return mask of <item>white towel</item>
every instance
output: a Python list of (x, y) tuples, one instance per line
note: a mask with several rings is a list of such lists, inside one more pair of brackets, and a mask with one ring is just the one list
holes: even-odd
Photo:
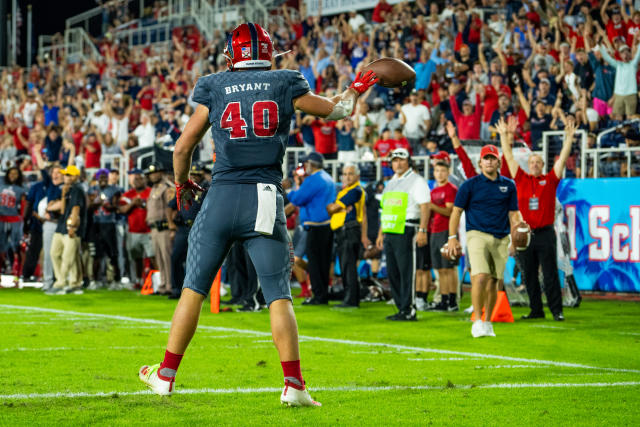
[(276, 215), (276, 200), (277, 190), (275, 185), (269, 184), (258, 183), (257, 186), (258, 202), (258, 206), (255, 225), (255, 230), (261, 234), (272, 235), (274, 227)]

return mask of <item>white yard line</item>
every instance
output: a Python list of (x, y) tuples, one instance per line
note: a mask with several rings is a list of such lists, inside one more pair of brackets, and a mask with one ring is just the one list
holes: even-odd
[[(525, 358), (450, 350), (410, 346), (386, 343), (370, 342), (307, 336), (301, 335), (300, 340), (368, 347), (379, 347), (428, 353), (476, 358), (501, 360), (505, 361), (574, 368), (589, 369), (605, 371), (633, 373), (640, 373), (640, 370), (619, 368), (593, 366), (576, 363)], [(171, 322), (152, 319), (134, 318), (125, 316), (94, 313), (87, 313), (38, 307), (22, 306), (0, 304), (0, 308), (18, 309), (35, 312), (43, 312), (108, 319), (130, 322), (136, 322), (146, 324), (151, 324), (164, 327), (169, 326)], [(271, 337), (271, 333), (251, 330), (203, 325), (198, 325), (198, 330), (204, 330), (219, 331), (231, 333), (250, 334), (258, 336)]]
[(476, 359), (469, 358), (463, 357), (451, 357), (449, 358), (409, 358), (406, 360), (411, 361), (463, 361), (478, 360)]
[[(104, 351), (104, 348), (90, 347), (47, 347), (37, 348), (19, 347), (14, 348), (0, 348), (0, 352), (28, 352), (32, 351), (36, 352), (41, 351), (45, 352), (62, 351)], [(148, 349), (148, 346), (112, 346), (108, 349), (122, 350), (143, 349)]]
[[(311, 392), (369, 392), (392, 391), (427, 390), (462, 389), (466, 390), (473, 389), (512, 389), (535, 388), (564, 388), (597, 387), (603, 388), (614, 387), (633, 387), (640, 386), (640, 382), (597, 382), (595, 383), (507, 383), (476, 385), (432, 386), (355, 386), (321, 387), (313, 388)], [(146, 390), (130, 392), (121, 392), (117, 391), (103, 392), (69, 392), (47, 393), (12, 394), (0, 395), (0, 400), (22, 400), (56, 398), (80, 398), (115, 397), (145, 395), (152, 395), (152, 391)], [(220, 389), (205, 388), (197, 389), (177, 389), (173, 394), (244, 394), (277, 393), (281, 392), (282, 388), (265, 387), (263, 388), (242, 388)]]

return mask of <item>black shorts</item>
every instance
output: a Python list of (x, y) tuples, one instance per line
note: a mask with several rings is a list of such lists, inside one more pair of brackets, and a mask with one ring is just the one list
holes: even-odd
[(440, 250), (444, 244), (448, 242), (448, 232), (447, 230), (437, 233), (430, 234), (430, 240), (429, 244), (431, 256), (431, 263), (434, 269), (446, 269), (453, 268), (457, 265), (457, 261), (452, 261), (443, 257)]
[(416, 270), (424, 270), (426, 271), (431, 269), (431, 263), (429, 251), (429, 244), (422, 247), (418, 247), (416, 243), (416, 249), (415, 253), (416, 259)]

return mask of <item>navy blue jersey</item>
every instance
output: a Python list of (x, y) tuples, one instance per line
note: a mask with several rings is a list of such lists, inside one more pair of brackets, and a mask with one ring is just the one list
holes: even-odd
[(217, 73), (198, 78), (192, 99), (208, 108), (212, 135), (215, 144), (216, 160), (212, 174), (212, 183), (268, 183), (280, 186), (282, 178), (282, 163), (289, 135), (291, 117), (294, 113), (293, 100), (310, 91), (309, 85), (300, 72), (291, 70), (277, 70), (273, 71), (241, 71)]

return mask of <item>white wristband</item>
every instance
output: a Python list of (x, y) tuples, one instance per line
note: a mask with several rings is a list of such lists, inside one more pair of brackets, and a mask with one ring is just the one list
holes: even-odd
[(457, 239), (457, 235), (452, 235), (448, 237), (448, 240), (455, 239)]

